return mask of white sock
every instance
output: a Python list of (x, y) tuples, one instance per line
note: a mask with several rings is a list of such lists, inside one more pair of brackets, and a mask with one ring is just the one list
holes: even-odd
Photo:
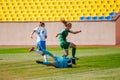
[(48, 62), (48, 60), (47, 55), (44, 55), (44, 61), (47, 62)]
[[(43, 53), (43, 52), (37, 49), (34, 49), (34, 51), (42, 55)], [(48, 60), (47, 55), (44, 55), (44, 61), (47, 62), (48, 62)]]
[(37, 49), (34, 49), (34, 51), (40, 54), (43, 54), (43, 52)]

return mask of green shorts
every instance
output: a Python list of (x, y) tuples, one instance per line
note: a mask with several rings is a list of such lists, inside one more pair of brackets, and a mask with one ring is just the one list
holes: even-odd
[(71, 43), (69, 42), (61, 42), (60, 45), (61, 48), (64, 49), (68, 49)]

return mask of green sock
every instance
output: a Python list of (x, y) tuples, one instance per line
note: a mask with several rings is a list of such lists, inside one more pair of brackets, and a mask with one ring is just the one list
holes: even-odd
[(72, 58), (76, 57), (75, 56), (76, 50), (76, 48), (72, 48)]

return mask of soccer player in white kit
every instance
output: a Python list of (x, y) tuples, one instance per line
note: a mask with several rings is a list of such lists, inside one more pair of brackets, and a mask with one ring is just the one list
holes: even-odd
[[(45, 24), (42, 22), (40, 22), (39, 26), (34, 29), (30, 36), (32, 38), (33, 38), (33, 34), (36, 33), (37, 41), (37, 46), (40, 50), (41, 48), (46, 50), (46, 42), (47, 34), (47, 30), (45, 28)], [(44, 58), (45, 62), (48, 61), (47, 55), (44, 55)], [(37, 51), (37, 50), (36, 49), (36, 51)]]

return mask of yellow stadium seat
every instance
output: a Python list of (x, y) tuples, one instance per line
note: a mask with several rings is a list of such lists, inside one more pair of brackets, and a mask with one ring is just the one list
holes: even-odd
[(17, 16), (15, 19), (13, 16), (12, 21), (18, 21), (18, 20)]
[(17, 17), (16, 14), (12, 14), (9, 16), (13, 18)]
[(0, 2), (0, 6), (6, 7), (5, 6), (7, 5), (4, 3)]
[(36, 18), (35, 17), (31, 17), (30, 20), (32, 21), (36, 21)]
[(54, 17), (58, 16), (59, 15), (55, 13), (51, 15), (53, 16)]
[(57, 15), (61, 17), (65, 15), (61, 13), (59, 13), (59, 14)]
[(54, 21), (59, 21), (61, 19), (58, 17), (54, 17)]
[(5, 17), (1, 17), (0, 20), (1, 21), (6, 21), (6, 18)]
[(58, 4), (57, 1), (52, 1), (52, 5), (57, 5)]
[(40, 17), (40, 14), (37, 13), (33, 15), (36, 17)]
[(76, 21), (79, 20), (79, 17), (76, 16), (72, 18)]
[(64, 5), (64, 2), (63, 1), (59, 1), (58, 4), (62, 6)]
[(42, 20), (42, 16), (41, 18), (40, 16), (36, 18), (37, 21), (41, 21)]
[(42, 20), (44, 21), (48, 21), (48, 18), (47, 17), (43, 17)]
[(49, 21), (53, 21), (55, 19), (53, 17), (49, 17), (48, 19)]
[(86, 5), (85, 7), (86, 9), (90, 9), (91, 7), (91, 5)]
[(40, 13), (40, 16), (43, 17), (46, 15), (44, 13)]
[(107, 3), (110, 4), (114, 4), (114, 1), (112, 0), (108, 0)]
[(117, 13), (118, 11), (119, 13), (120, 9), (119, 8), (116, 8), (112, 10)]
[(104, 5), (99, 5), (101, 4), (97, 5), (97, 8), (102, 9), (104, 9)]
[(105, 16), (109, 16), (109, 13), (106, 12), (101, 15)]
[(71, 17), (67, 17), (66, 20), (69, 21), (73, 18)]
[(89, 1), (85, 0), (83, 2), (83, 4), (88, 5), (89, 5)]
[[(108, 14), (109, 13), (113, 11), (115, 12), (119, 12), (120, 10), (120, 1), (118, 0), (28, 0), (0, 0), (0, 16), (1, 14), (0, 18), (1, 20), (10, 21), (8, 20), (13, 21), (11, 20), (16, 21), (14, 20), (21, 21), (32, 21), (30, 20), (37, 21), (43, 20), (48, 21), (54, 21), (59, 20), (60, 17), (64, 17), (68, 20), (79, 20), (80, 16), (100, 16), (102, 15), (107, 16)], [(2, 16), (5, 15), (6, 17)], [(8, 17), (10, 16), (11, 18)], [(39, 17), (40, 15), (40, 19)], [(14, 14), (16, 15), (13, 15)]]
[(24, 5), (23, 4), (22, 2), (18, 2), (17, 4), (19, 7)]
[(95, 3), (95, 4), (100, 5), (101, 3), (101, 1), (100, 0), (96, 0)]
[(12, 21), (12, 18), (11, 17), (7, 17), (6, 20), (7, 21)]
[(87, 2), (91, 5), (95, 5), (95, 1), (91, 0), (90, 0)]
[(15, 16), (19, 18), (23, 16), (22, 15), (21, 13), (17, 13), (19, 14), (15, 14), (17, 15)]
[(20, 21), (24, 21), (24, 18), (23, 17), (19, 17), (18, 20)]
[(99, 13), (101, 12), (95, 14), (98, 16), (103, 16), (103, 13)]
[[(19, 5), (15, 2), (10, 3), (13, 5), (11, 6), (17, 6)], [(14, 0), (14, 1), (15, 1), (16, 0)]]
[(81, 5), (82, 3), (82, 1), (77, 1), (76, 3), (77, 5)]
[(4, 11), (0, 10), (0, 14), (3, 14), (3, 12)]
[(96, 16), (96, 13), (95, 12), (91, 12), (89, 16), (93, 16), (91, 17)]
[(51, 1), (46, 1), (46, 5), (50, 5), (48, 6), (52, 5)]
[(89, 8), (93, 9), (97, 9), (97, 5), (92, 5), (94, 4), (90, 5), (91, 7)]
[[(83, 13), (77, 13), (77, 16), (83, 16)], [(72, 16), (74, 16), (74, 14), (69, 14)]]
[(1, 3), (5, 1), (4, 0), (0, 0)]
[(21, 10), (21, 14), (26, 14), (26, 11), (25, 10)]
[(104, 5), (104, 8), (107, 9), (111, 8), (110, 5)]

